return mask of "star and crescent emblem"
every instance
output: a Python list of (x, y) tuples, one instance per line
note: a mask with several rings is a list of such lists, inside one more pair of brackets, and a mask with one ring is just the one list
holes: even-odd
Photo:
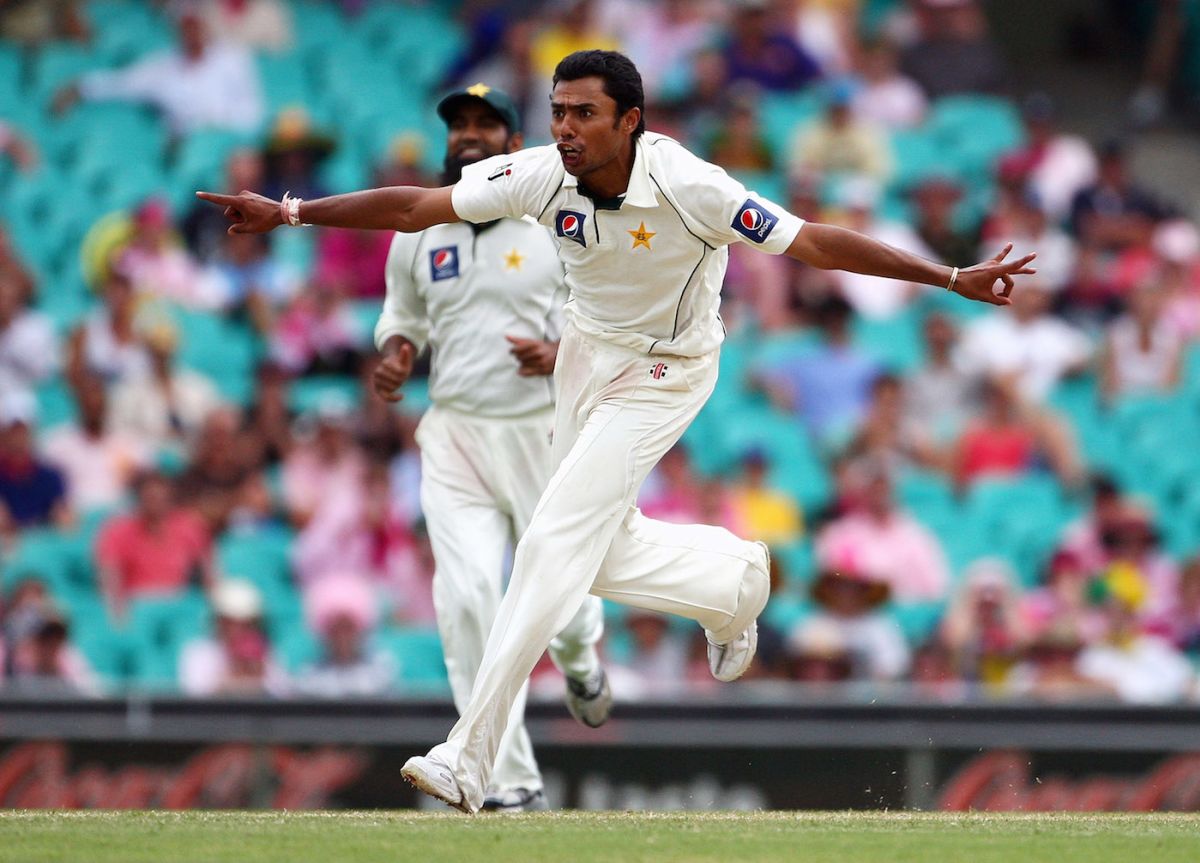
[(466, 89), (466, 91), (469, 95), (480, 98), (484, 97), (491, 91), (491, 87), (481, 82), (479, 82)]
[(640, 246), (644, 247), (648, 250), (653, 250), (650, 241), (656, 234), (656, 232), (648, 231), (645, 225), (644, 221), (641, 221), (637, 230), (627, 230), (633, 239), (632, 249), (636, 249)]

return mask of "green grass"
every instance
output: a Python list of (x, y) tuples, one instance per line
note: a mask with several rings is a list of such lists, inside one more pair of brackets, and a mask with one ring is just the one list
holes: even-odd
[(1200, 816), (1159, 814), (943, 814), (841, 812), (837, 813), (546, 813), (511, 816), (477, 816), (376, 812), (63, 812), (23, 811), (0, 814), (0, 863), (48, 863), (53, 860), (86, 863), (250, 863), (318, 861), (322, 863), (477, 861), (500, 863), (627, 861), (670, 863), (674, 861), (860, 863), (918, 861), (988, 863), (1108, 863), (1193, 863), (1200, 858)]

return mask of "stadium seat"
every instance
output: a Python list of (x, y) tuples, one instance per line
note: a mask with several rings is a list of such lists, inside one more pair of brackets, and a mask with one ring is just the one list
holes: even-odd
[(191, 589), (181, 595), (168, 597), (145, 596), (136, 598), (129, 604), (124, 629), (135, 686), (149, 690), (170, 691), (176, 687), (178, 661), (181, 647), (189, 641), (207, 634), (211, 628), (211, 614), (206, 598), (198, 589)]
[(400, 680), (406, 689), (437, 690), (448, 688), (448, 683), (440, 639), (436, 630), (432, 628), (412, 628), (388, 627), (376, 633), (374, 639), (376, 644), (393, 655), (398, 663)]

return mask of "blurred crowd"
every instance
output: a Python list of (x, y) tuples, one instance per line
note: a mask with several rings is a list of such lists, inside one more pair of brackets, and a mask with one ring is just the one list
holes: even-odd
[[(644, 76), (649, 128), (669, 133), (806, 218), (846, 225), (932, 259), (965, 268), (1011, 242), (1039, 253), (1038, 269), (1005, 309), (966, 309), (927, 287), (822, 271), (734, 247), (722, 305), (732, 344), (768, 345), (721, 385), (785, 423), (816, 457), (822, 492), (805, 497), (778, 479), (791, 458), (786, 447), (739, 446), (733, 463), (710, 468), (688, 438), (665, 458), (645, 487), (640, 504), (652, 518), (721, 524), (775, 548), (776, 596), (764, 617), (756, 677), (813, 683), (908, 682), (919, 693), (952, 699), (978, 693), (1159, 703), (1200, 697), (1200, 545), (1166, 548), (1160, 502), (1102, 468), (1056, 396), (1082, 381), (1101, 412), (1140, 398), (1200, 411), (1188, 361), (1200, 332), (1200, 230), (1182, 209), (1145, 188), (1130, 168), (1131, 137), (1089, 142), (1062, 129), (1049, 96), (1013, 92), (1010, 70), (977, 0), (699, 0), (448, 3), (446, 23), (464, 35), (437, 89), (483, 80), (514, 95), (534, 142), (546, 139), (549, 79), (557, 59), (581, 47), (623, 49)], [(433, 629), (432, 560), (418, 505), (420, 384), (398, 412), (367, 391), (374, 356), (367, 334), (382, 297), (389, 234), (335, 230), (230, 236), (220, 210), (162, 194), (95, 223), (83, 244), (91, 301), (74, 321), (53, 320), (39, 305), (53, 291), (0, 229), (0, 681), (18, 691), (98, 693), (150, 682), (189, 694), (376, 695), (405, 691)], [(62, 118), (89, 102), (123, 100), (151, 107), (175, 142), (214, 128), (254, 134), (257, 143), (229, 153), (223, 188), (310, 198), (340, 190), (324, 168), (342, 142), (300, 105), (267, 112), (255, 58), (294, 51), (294, 7), (279, 0), (202, 0), (161, 5), (176, 29), (175, 44), (62, 84), (45, 110)], [(1022, 566), (1001, 554), (951, 560), (952, 523), (926, 524), (901, 493), (915, 476), (961, 501), (985, 485), (1046, 481), (1073, 516)], [(606, 650), (618, 699), (710, 686), (702, 637), (676, 620), (613, 607)], [(938, 104), (978, 98), (1019, 118), (1016, 140), (973, 177), (939, 161), (915, 171), (896, 141), (924, 127)], [(88, 3), (16, 3), (0, 9), (0, 38), (25, 49), (91, 39)], [(438, 184), (416, 137), (400, 134), (370, 171), (371, 184)], [(49, 143), (0, 120), (0, 159), (35, 177)], [(856, 335), (866, 326), (887, 335), (899, 320), (913, 325), (914, 362), (889, 365)], [(232, 381), (182, 362), (207, 337), (210, 355), (247, 345), (248, 360)], [(791, 123), (767, 122), (766, 105), (796, 105)], [(48, 391), (69, 394), (69, 406), (47, 423)], [(141, 649), (161, 650), (166, 668), (150, 673)], [(351, 20), (370, 4), (330, 3)]]

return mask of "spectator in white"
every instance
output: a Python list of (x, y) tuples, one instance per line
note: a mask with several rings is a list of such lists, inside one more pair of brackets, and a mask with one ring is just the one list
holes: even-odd
[(119, 70), (99, 70), (88, 73), (55, 94), (54, 110), (61, 113), (81, 100), (119, 100), (149, 104), (162, 112), (172, 132), (180, 137), (206, 128), (248, 133), (257, 132), (263, 120), (263, 102), (259, 77), (252, 55), (242, 46), (211, 42), (203, 19), (195, 7), (185, 6), (178, 16), (178, 47), (155, 53)]
[(663, 0), (659, 2), (645, 2), (641, 0), (617, 0), (606, 4), (604, 16), (612, 31), (616, 33), (625, 53), (634, 61), (642, 75), (647, 100), (657, 103), (676, 93), (682, 83), (681, 78), (696, 54), (713, 43), (723, 11), (722, 4), (711, 0)]
[(1050, 218), (1038, 193), (1031, 188), (1026, 188), (1002, 197), (1002, 203), (989, 215), (982, 232), (980, 249), (987, 249), (1010, 237), (1020, 246), (1038, 249), (1039, 277), (1056, 294), (1068, 286), (1075, 273), (1079, 251), (1075, 240)]
[(688, 653), (687, 639), (681, 632), (672, 630), (669, 620), (663, 615), (630, 606), (625, 613), (625, 627), (630, 635), (631, 649), (627, 658), (611, 671), (618, 681), (622, 698), (659, 697), (672, 691), (678, 691), (687, 677)]
[(179, 658), (178, 681), (183, 694), (196, 697), (227, 695), (284, 694), (287, 689), (287, 678), (271, 655), (270, 646), (262, 624), (263, 605), (261, 593), (251, 582), (240, 578), (227, 578), (218, 582), (212, 592), (211, 603), (215, 618), (214, 635), (194, 640), (184, 645)]
[(71, 507), (80, 512), (111, 508), (121, 503), (133, 477), (138, 471), (151, 466), (152, 452), (141, 440), (111, 428), (107, 416), (107, 396), (103, 381), (95, 376), (86, 374), (71, 381), (77, 407), (77, 421), (63, 424), (49, 430), (43, 437), (41, 447), (44, 458), (64, 474)]
[[(844, 207), (845, 216), (839, 221), (846, 227), (866, 234), (891, 245), (930, 259), (937, 257), (909, 224), (903, 222), (879, 218), (876, 213), (880, 192), (879, 185), (873, 180), (860, 176), (844, 179), (838, 190), (839, 203)], [(923, 286), (870, 275), (838, 271), (830, 274), (840, 289), (842, 294), (858, 314), (870, 319), (890, 319), (905, 308), (923, 292)]]
[(1128, 310), (1107, 327), (1101, 361), (1101, 390), (1105, 399), (1110, 401), (1124, 394), (1164, 393), (1174, 390), (1180, 383), (1185, 342), (1165, 316), (1166, 291), (1156, 272), (1133, 289), (1128, 299)]
[(213, 39), (218, 42), (235, 43), (249, 49), (261, 49), (273, 53), (281, 53), (290, 49), (293, 44), (293, 21), (290, 7), (281, 0), (200, 0), (198, 11)]
[(32, 391), (58, 370), (60, 352), (52, 323), (45, 315), (29, 308), (20, 282), (12, 272), (0, 272), (0, 394), (18, 390)]
[(961, 368), (974, 370), (1012, 382), (1023, 399), (1034, 404), (1042, 404), (1061, 380), (1086, 369), (1092, 357), (1092, 345), (1084, 333), (1049, 313), (1053, 294), (1038, 276), (1024, 283), (1021, 291), (1014, 293), (1012, 306), (975, 319), (964, 331), (956, 358)]
[(882, 609), (890, 594), (889, 581), (877, 575), (863, 559), (853, 542), (827, 543), (817, 545), (819, 574), (812, 587), (812, 595), (818, 607), (817, 611), (799, 623), (786, 639), (790, 645), (801, 645), (811, 640), (810, 630), (818, 627), (837, 632), (851, 660), (851, 680), (897, 680), (905, 674), (911, 662), (910, 649), (897, 622)]
[(391, 653), (370, 647), (371, 634), (378, 617), (376, 602), (370, 584), (360, 577), (347, 574), (334, 574), (320, 581), (308, 589), (305, 598), (306, 614), (310, 627), (321, 639), (322, 656), (317, 662), (307, 667), (294, 680), (294, 690), (299, 693), (328, 698), (379, 696), (388, 693), (396, 685), (398, 669)]
[(209, 308), (218, 304), (213, 289), (201, 276), (201, 271), (175, 233), (168, 202), (161, 198), (149, 198), (141, 203), (132, 215), (130, 241), (116, 254), (113, 266), (127, 274), (140, 298), (150, 297), (190, 307)]
[(1083, 678), (1108, 688), (1123, 702), (1135, 704), (1166, 704), (1184, 699), (1194, 685), (1195, 673), (1185, 656), (1166, 639), (1159, 635), (1146, 633), (1139, 623), (1145, 597), (1136, 586), (1110, 577), (1105, 585), (1107, 596), (1105, 607), (1109, 620), (1108, 639), (1084, 649), (1077, 659), (1076, 669)]
[(858, 48), (856, 36), (859, 10), (857, 2), (829, 2), (825, 0), (773, 0), (776, 14), (785, 20), (790, 19), (794, 22), (794, 34), (797, 44), (816, 61), (824, 75), (828, 76), (847, 73)]
[(950, 651), (959, 675), (969, 680), (992, 686), (1002, 685), (1025, 651), (1028, 635), (1020, 610), (1020, 594), (1015, 574), (1008, 562), (998, 558), (983, 558), (970, 564), (963, 575), (963, 582), (946, 612), (940, 627), (940, 639)]
[(977, 376), (966, 371), (952, 360), (959, 335), (955, 323), (947, 316), (934, 312), (926, 317), (923, 328), (925, 351), (924, 363), (909, 375), (905, 382), (905, 422), (919, 423), (936, 442), (944, 444), (956, 440), (967, 420), (977, 409), (979, 389)]
[(132, 283), (126, 274), (119, 268), (109, 267), (101, 290), (103, 304), (93, 309), (71, 334), (68, 344), (67, 375), (72, 378), (95, 375), (107, 385), (145, 376), (151, 368), (150, 356), (136, 329), (136, 298)]
[(850, 680), (854, 671), (854, 659), (842, 628), (825, 614), (805, 620), (795, 627), (787, 637), (785, 648), (787, 667), (787, 676), (791, 679), (810, 684), (838, 683)]
[(10, 123), (0, 120), (0, 153), (9, 157), (19, 170), (25, 173), (32, 173), (37, 167), (39, 163), (38, 152), (34, 144), (25, 137)]
[(936, 537), (926, 528), (895, 506), (891, 475), (884, 465), (866, 459), (851, 466), (851, 483), (857, 499), (850, 512), (826, 526), (816, 539), (816, 551), (819, 561), (838, 561), (841, 555), (849, 553), (860, 569), (885, 584), (896, 601), (932, 601), (944, 598), (949, 584), (949, 569), (942, 549)]
[(885, 132), (855, 115), (852, 106), (857, 87), (851, 79), (842, 78), (828, 83), (824, 89), (825, 111), (821, 116), (799, 128), (791, 147), (790, 172), (793, 176), (809, 172), (838, 176), (864, 176), (881, 183), (889, 177), (893, 168)]
[(924, 121), (928, 107), (927, 99), (917, 83), (899, 71), (899, 57), (895, 46), (885, 39), (877, 39), (864, 45), (859, 56), (857, 71), (859, 87), (853, 98), (852, 105), (856, 116), (883, 129), (900, 130), (915, 128)]
[(1037, 196), (1052, 222), (1059, 223), (1069, 214), (1075, 195), (1095, 182), (1098, 167), (1096, 157), (1090, 145), (1081, 137), (1060, 132), (1056, 122), (1056, 109), (1052, 99), (1046, 93), (1035, 93), (1026, 98), (1021, 108), (1026, 140), (1022, 146), (1003, 157), (999, 166), (999, 171), (1024, 178), (1029, 187)]
[(114, 430), (139, 437), (157, 450), (180, 450), (195, 437), (208, 414), (221, 403), (213, 382), (196, 371), (176, 366), (175, 360), (178, 338), (177, 329), (168, 319), (156, 319), (141, 325), (141, 335), (150, 357), (150, 369), (148, 375), (123, 381), (113, 389), (111, 419)]

